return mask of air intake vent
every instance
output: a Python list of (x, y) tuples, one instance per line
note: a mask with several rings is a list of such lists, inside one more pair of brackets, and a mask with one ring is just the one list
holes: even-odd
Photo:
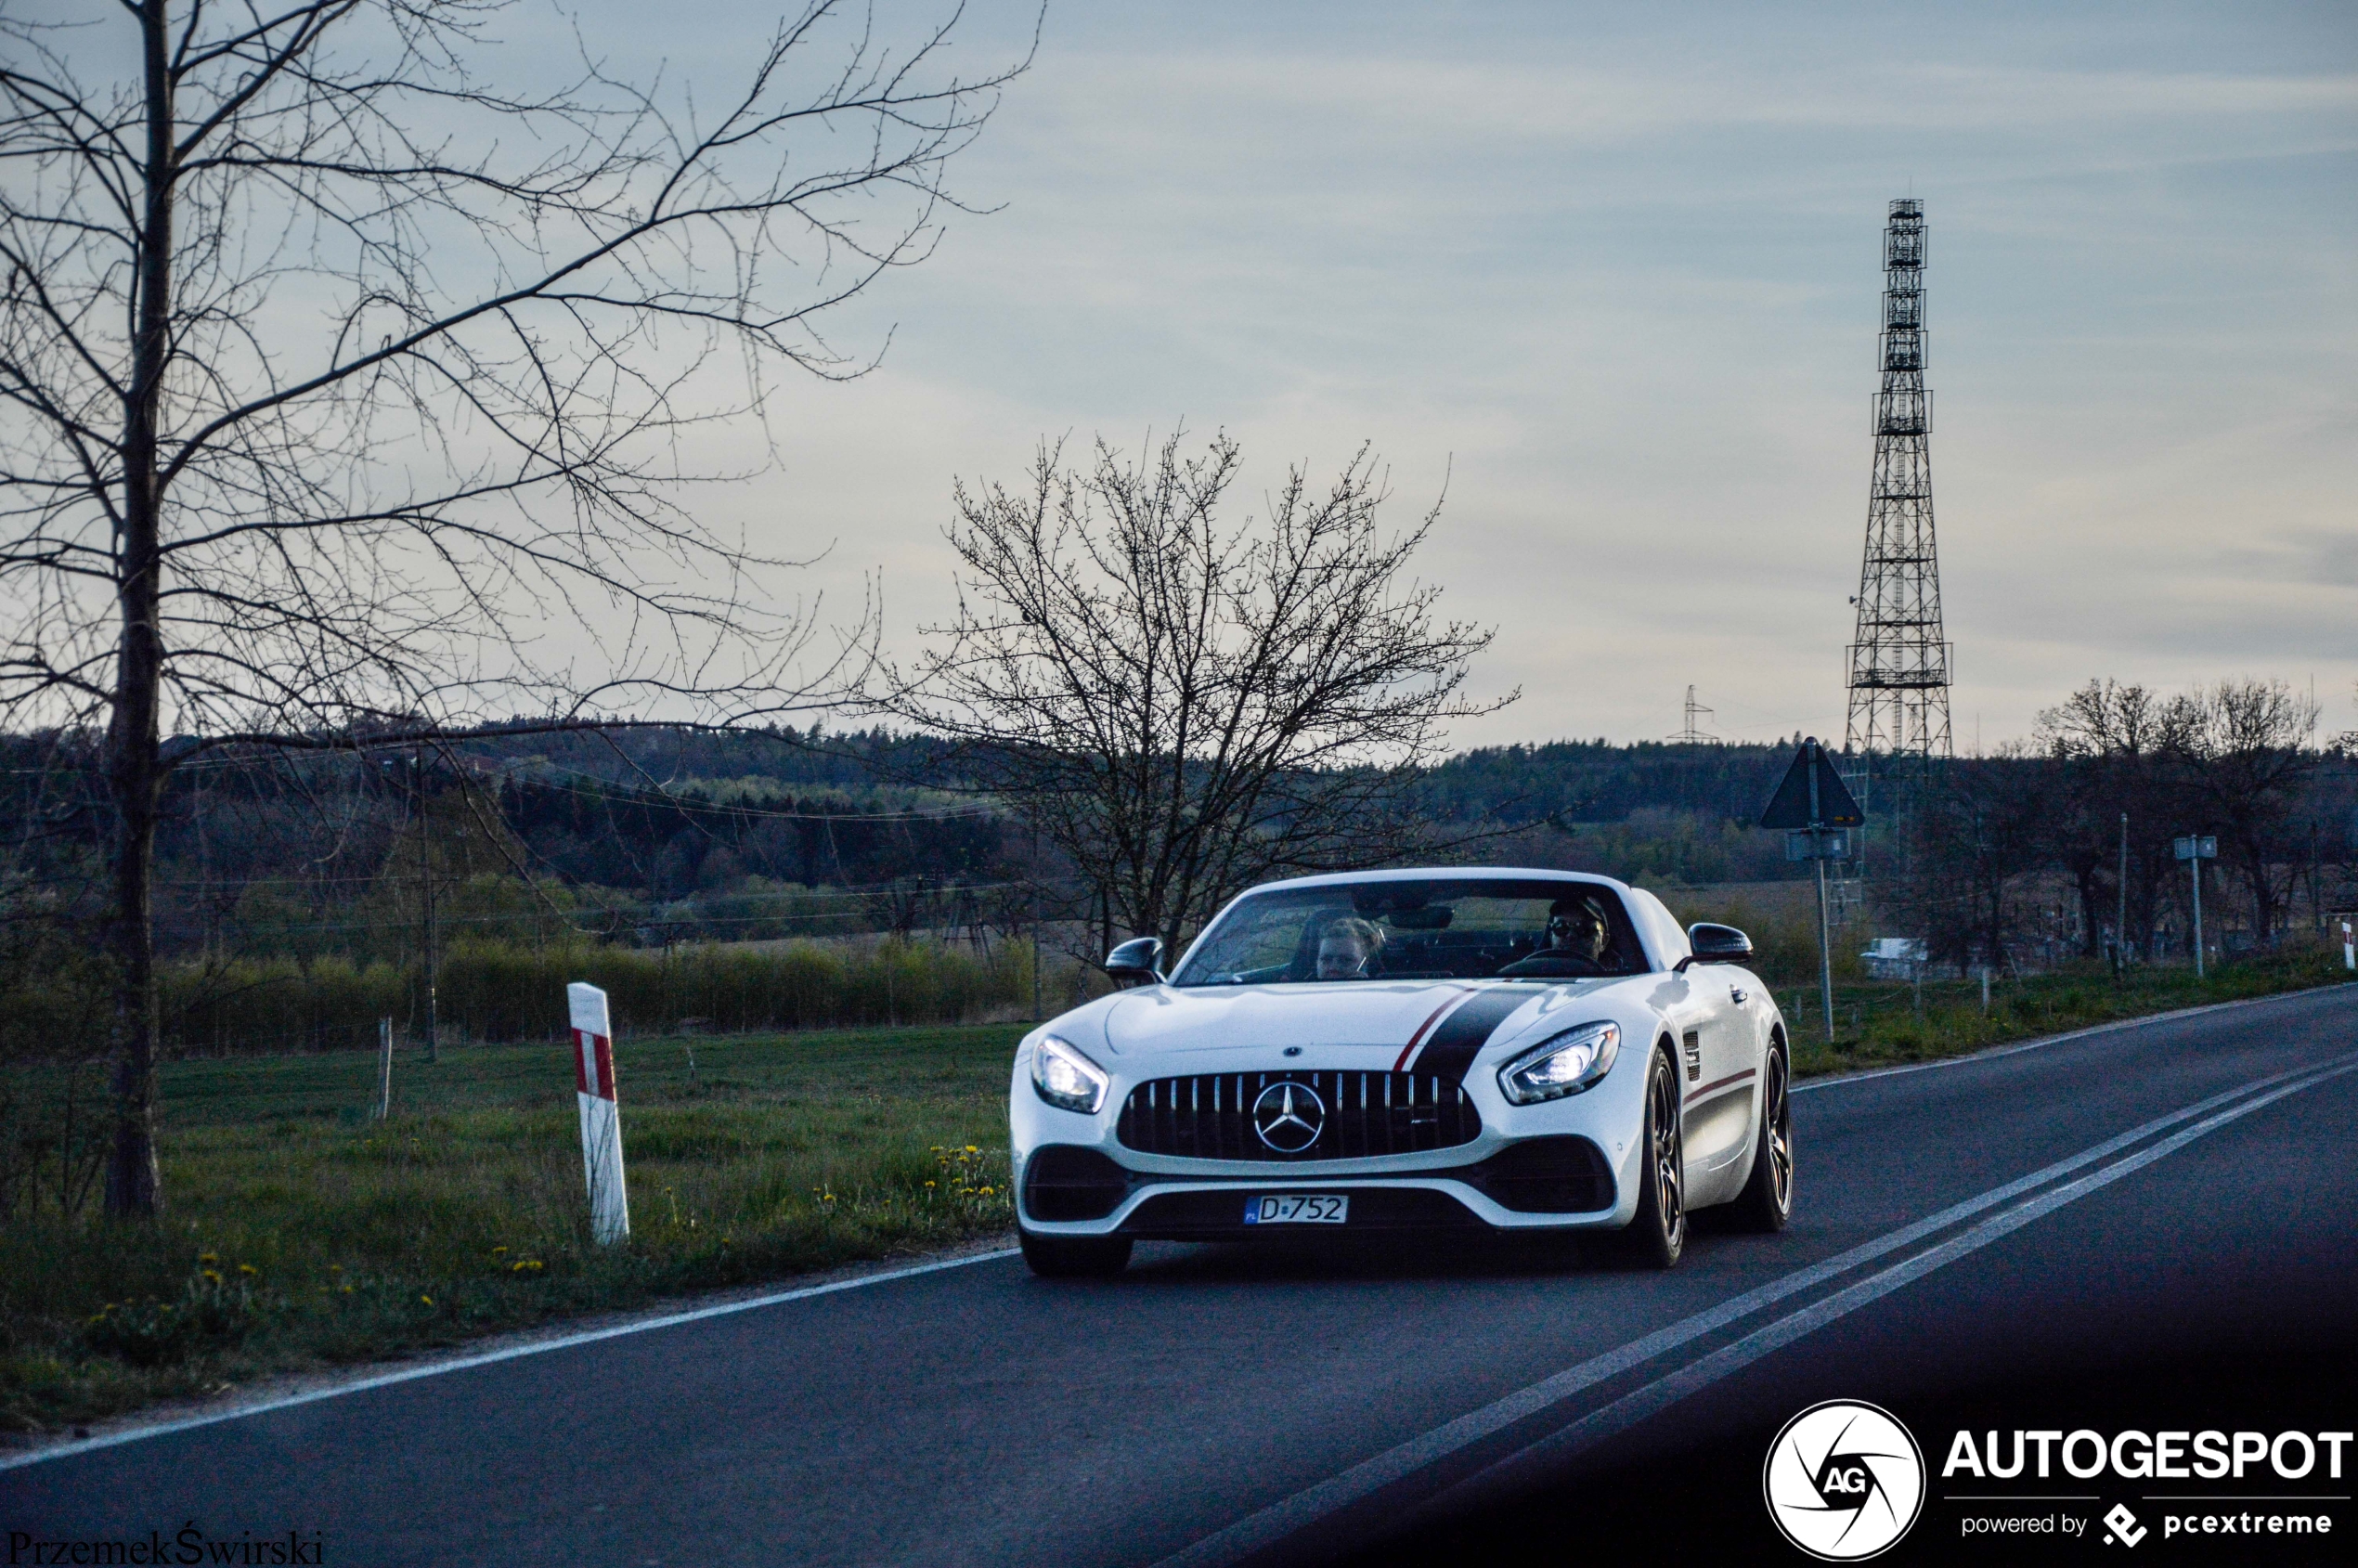
[(1026, 1163), (1023, 1180), (1024, 1211), (1033, 1219), (1045, 1222), (1068, 1222), (1100, 1219), (1116, 1210), (1129, 1193), (1129, 1175), (1110, 1159), (1095, 1149), (1052, 1144), (1034, 1150)]

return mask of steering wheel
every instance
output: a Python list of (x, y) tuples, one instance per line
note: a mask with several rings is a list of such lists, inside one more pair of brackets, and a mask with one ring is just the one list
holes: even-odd
[(1497, 971), (1496, 978), (1568, 978), (1601, 977), (1607, 972), (1600, 962), (1584, 955), (1560, 951), (1543, 951), (1506, 965)]

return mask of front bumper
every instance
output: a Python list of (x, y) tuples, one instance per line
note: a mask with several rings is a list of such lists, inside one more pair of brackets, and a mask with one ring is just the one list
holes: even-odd
[(1025, 1228), (1043, 1234), (1202, 1241), (1265, 1237), (1271, 1230), (1243, 1222), (1248, 1198), (1276, 1193), (1340, 1193), (1351, 1197), (1351, 1218), (1335, 1234), (1414, 1231), (1520, 1231), (1608, 1228), (1620, 1222), (1617, 1183), (1604, 1151), (1584, 1135), (1551, 1135), (1508, 1141), (1477, 1159), (1409, 1170), (1341, 1173), (1302, 1164), (1217, 1176), (1135, 1170), (1118, 1162), (1097, 1147), (1049, 1144), (1030, 1151), (1017, 1186), (1019, 1215)]

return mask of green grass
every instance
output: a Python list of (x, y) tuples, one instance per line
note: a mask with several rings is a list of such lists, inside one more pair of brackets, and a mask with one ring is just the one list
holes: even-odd
[(170, 1396), (211, 1392), (269, 1372), (312, 1368), (444, 1344), (567, 1315), (630, 1306), (685, 1290), (771, 1279), (850, 1261), (928, 1251), (1009, 1226), (1004, 1131), (1005, 1076), (1021, 1024), (626, 1043), (616, 1050), (633, 1232), (627, 1247), (601, 1249), (588, 1240), (571, 1060), (565, 1047), (473, 1047), (396, 1061), (394, 1120), (369, 1121), (377, 1064), (364, 1054), (184, 1062), (163, 1069), (165, 1218), (151, 1226), (17, 1216), (0, 1233), (0, 1420), (19, 1433), (51, 1430)]
[(1816, 985), (1780, 988), (1778, 998), (1792, 1033), (1794, 1071), (1801, 1077), (1952, 1056), (2015, 1041), (2072, 1030), (2108, 1021), (2349, 980), (2337, 953), (2319, 949), (2296, 949), (2217, 967), (2199, 982), (2188, 968), (2132, 968), (2118, 982), (2103, 965), (2071, 966), (2050, 975), (1993, 980), (1989, 1010), (1984, 1013), (1978, 981), (1928, 982), (1923, 987), (1920, 1011), (1915, 988), (1902, 982), (1835, 982), (1835, 1038), (1826, 1041), (1820, 993)]
[[(932, 1250), (1009, 1227), (1004, 1099), (1017, 1024), (626, 1042), (616, 1048), (633, 1230), (628, 1246), (603, 1250), (588, 1241), (570, 1052), (550, 1045), (458, 1047), (432, 1066), (407, 1051), (396, 1061), (393, 1121), (374, 1122), (376, 1058), (364, 1053), (186, 1061), (164, 1068), (162, 1155), (169, 1210), (154, 1225), (14, 1216), (0, 1230), (0, 1425), (21, 1434), (51, 1431), (174, 1395), (203, 1393), (267, 1374), (379, 1358), (582, 1313), (628, 1307), (693, 1289), (774, 1279), (848, 1262)], [(2199, 985), (2183, 970), (2134, 971), (2120, 984), (2098, 968), (1996, 983), (1986, 1015), (1976, 984), (1927, 984), (1920, 1016), (1910, 986), (1836, 983), (1838, 1040), (1825, 1044), (1815, 988), (1780, 988), (1802, 1076), (1936, 1058), (2117, 1018), (2339, 981), (2339, 954), (2291, 952), (2223, 967)], [(63, 1076), (17, 1070), (10, 1087), (36, 1116)]]

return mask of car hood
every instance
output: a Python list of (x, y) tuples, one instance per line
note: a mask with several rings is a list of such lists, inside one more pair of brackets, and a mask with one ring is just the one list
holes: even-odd
[(1377, 1046), (1400, 1051), (1439, 1011), (1482, 989), (1529, 999), (1500, 1021), (1494, 1040), (1514, 1034), (1568, 1001), (1654, 975), (1615, 979), (1588, 979), (1550, 986), (1417, 981), (1185, 988), (1152, 986), (1113, 997), (1104, 1021), (1108, 1043), (1119, 1054), (1300, 1045), (1306, 1047)]

